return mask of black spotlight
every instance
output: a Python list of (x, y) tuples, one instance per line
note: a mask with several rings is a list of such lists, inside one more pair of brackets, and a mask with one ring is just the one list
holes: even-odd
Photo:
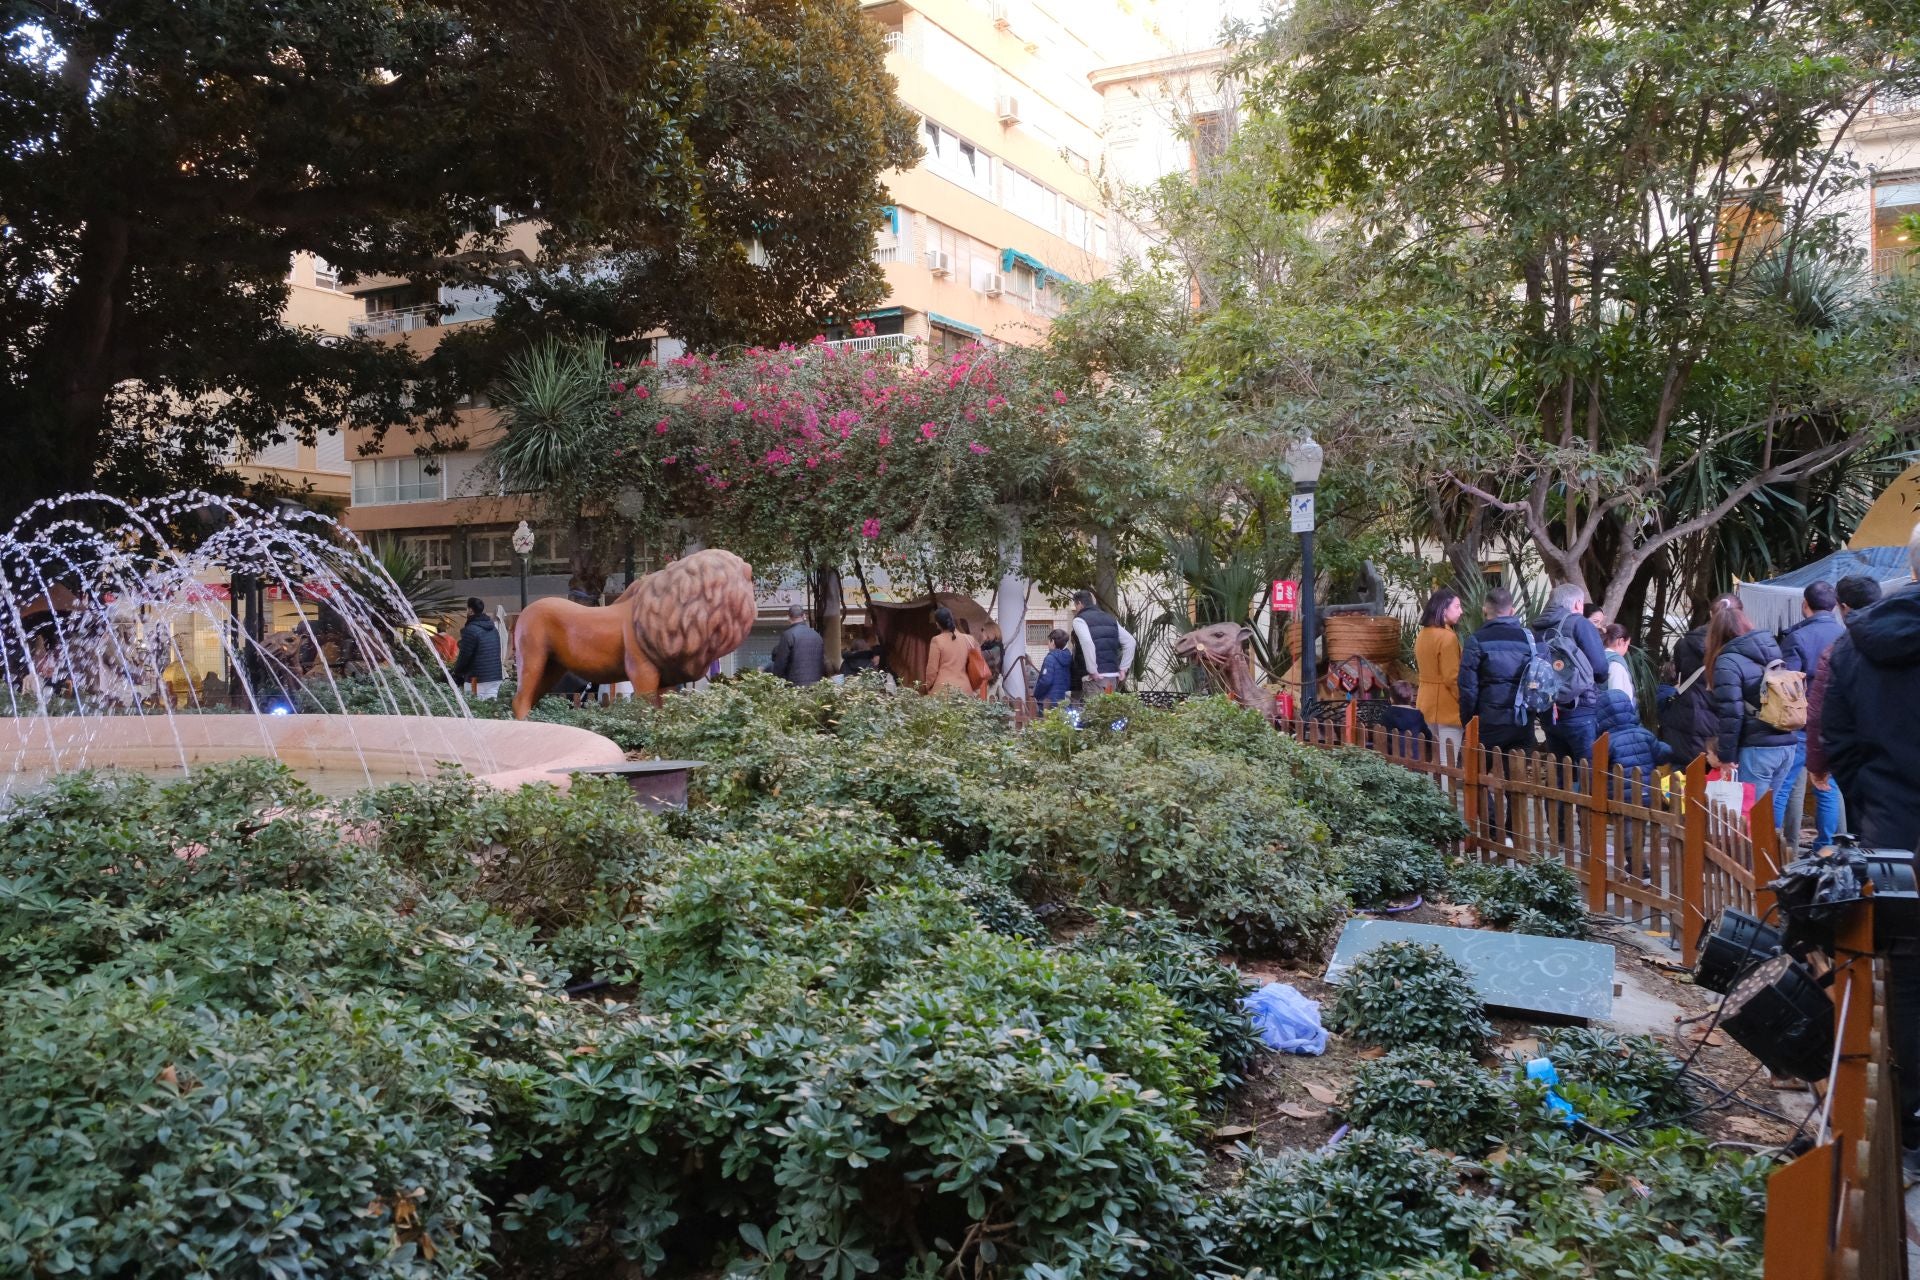
[(1704, 941), (1695, 972), (1695, 983), (1713, 992), (1725, 994), (1743, 971), (1753, 964), (1780, 951), (1784, 941), (1783, 935), (1751, 915), (1728, 908)]
[(1823, 1079), (1828, 1074), (1834, 1045), (1834, 1009), (1830, 998), (1806, 965), (1783, 953), (1764, 961), (1737, 982), (1725, 999), (1720, 1023), (1730, 1035), (1774, 1074), (1812, 1081)]

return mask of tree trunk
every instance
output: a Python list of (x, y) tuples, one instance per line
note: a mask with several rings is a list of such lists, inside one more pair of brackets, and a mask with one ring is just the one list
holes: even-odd
[(1026, 696), (1023, 671), (1019, 661), (1026, 651), (1026, 620), (1025, 609), (1028, 587), (1023, 568), (1023, 543), (1021, 517), (1018, 508), (1010, 506), (1003, 509), (1004, 524), (1001, 539), (1001, 561), (1002, 573), (997, 590), (996, 615), (1002, 638), (1001, 670), (1004, 678), (1003, 688), (1009, 697), (1019, 700)]
[(841, 665), (844, 644), (842, 583), (840, 567), (836, 565), (819, 567), (815, 572), (813, 593), (817, 602), (818, 629), (822, 637), (827, 671), (837, 672)]
[(1095, 534), (1095, 571), (1094, 594), (1102, 606), (1109, 609), (1118, 609), (1118, 581), (1117, 554), (1111, 534), (1103, 529)]

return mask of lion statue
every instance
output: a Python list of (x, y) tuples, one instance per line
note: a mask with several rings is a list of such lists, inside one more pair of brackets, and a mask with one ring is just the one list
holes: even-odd
[(1259, 711), (1271, 721), (1277, 721), (1278, 711), (1274, 700), (1255, 681), (1245, 647), (1252, 638), (1252, 629), (1242, 624), (1228, 622), (1198, 628), (1178, 637), (1172, 647), (1175, 654), (1200, 666), (1214, 686), (1236, 703)]
[(520, 613), (514, 628), (517, 686), (512, 707), (516, 719), (525, 719), (534, 705), (557, 685), (566, 671), (594, 684), (630, 680), (636, 695), (657, 699), (661, 689), (698, 680), (718, 658), (740, 647), (757, 616), (751, 566), (730, 551), (710, 549), (696, 552), (634, 582), (609, 606), (589, 606), (554, 597), (535, 601)]

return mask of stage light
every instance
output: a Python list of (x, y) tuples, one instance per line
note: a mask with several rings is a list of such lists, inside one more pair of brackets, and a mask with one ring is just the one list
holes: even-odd
[(1724, 994), (1731, 988), (1745, 969), (1781, 950), (1784, 940), (1782, 934), (1751, 915), (1728, 908), (1703, 943), (1695, 972), (1696, 984), (1708, 990)]
[(1725, 998), (1720, 1024), (1732, 1038), (1775, 1074), (1813, 1081), (1828, 1075), (1834, 1043), (1834, 1011), (1831, 999), (1806, 965), (1783, 953), (1764, 961), (1737, 982)]

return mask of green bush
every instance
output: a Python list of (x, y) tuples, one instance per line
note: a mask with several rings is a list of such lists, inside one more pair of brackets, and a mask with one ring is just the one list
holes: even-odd
[(1587, 912), (1579, 883), (1571, 870), (1559, 861), (1542, 858), (1524, 864), (1504, 865), (1469, 863), (1456, 868), (1453, 877), (1454, 896), (1474, 907), (1484, 924), (1517, 932), (1554, 937), (1579, 939), (1587, 937)]
[(1342, 1114), (1350, 1124), (1420, 1139), (1428, 1146), (1471, 1156), (1486, 1150), (1509, 1128), (1513, 1110), (1500, 1080), (1462, 1052), (1421, 1048), (1396, 1050), (1382, 1058), (1363, 1063), (1340, 1100)]
[(1364, 835), (1398, 836), (1442, 848), (1468, 834), (1451, 797), (1432, 780), (1361, 748), (1329, 749), (1310, 747), (1287, 738), (1287, 762), (1304, 795), (1310, 796), (1316, 812), (1337, 840), (1351, 840)]
[(1680, 1062), (1655, 1038), (1643, 1035), (1623, 1036), (1598, 1028), (1567, 1027), (1541, 1031), (1536, 1055), (1551, 1058), (1562, 1080), (1604, 1092), (1612, 1102), (1656, 1124), (1673, 1124), (1695, 1111), (1696, 1103)]
[(483, 1092), (473, 1081), (460, 1035), (436, 1018), (375, 997), (342, 997), (262, 1015), (225, 1012), (188, 1003), (167, 978), (125, 984), (90, 978), (60, 989), (29, 986), (0, 993), (0, 1141), (5, 1141), (8, 1195), (0, 1199), (0, 1270), (16, 1275), (459, 1277), (481, 1275), (490, 1238), (486, 1199), (475, 1183), (493, 1159)]
[(1207, 1048), (1219, 1061), (1225, 1088), (1241, 1083), (1246, 1070), (1261, 1050), (1261, 1040), (1242, 1002), (1251, 988), (1235, 966), (1219, 962), (1217, 944), (1183, 927), (1175, 917), (1162, 913), (1136, 914), (1109, 907), (1099, 914), (1097, 927), (1075, 941), (1073, 950), (1123, 959), (1177, 1004), (1190, 1022), (1206, 1036)]
[(1391, 1049), (1418, 1046), (1478, 1054), (1492, 1031), (1464, 970), (1441, 949), (1417, 942), (1385, 942), (1362, 955), (1343, 975), (1326, 1015), (1327, 1026), (1355, 1038)]
[(1378, 908), (1415, 894), (1430, 895), (1443, 891), (1450, 881), (1446, 857), (1432, 844), (1405, 837), (1362, 835), (1341, 847), (1342, 879), (1356, 908)]
[(1255, 1160), (1221, 1202), (1216, 1230), (1223, 1239), (1222, 1255), (1243, 1274), (1255, 1269), (1270, 1280), (1356, 1280), (1409, 1260), (1449, 1251), (1462, 1251), (1503, 1234), (1508, 1208), (1470, 1195), (1457, 1187), (1464, 1167), (1456, 1159), (1428, 1151), (1415, 1139), (1363, 1129), (1323, 1152)]

